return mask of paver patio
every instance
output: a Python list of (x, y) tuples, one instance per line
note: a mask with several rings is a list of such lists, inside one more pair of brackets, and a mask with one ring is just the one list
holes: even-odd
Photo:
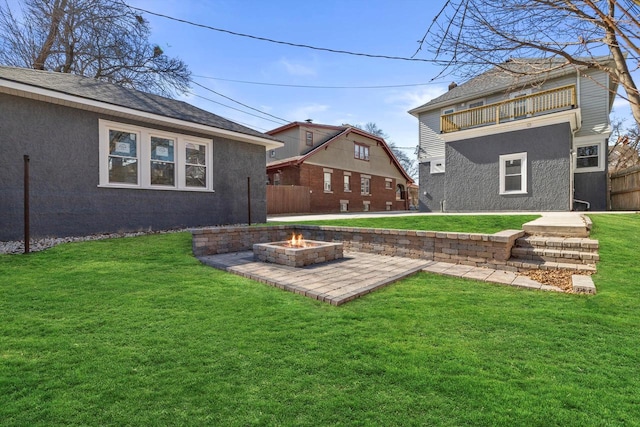
[(498, 283), (521, 287), (563, 292), (560, 288), (544, 285), (511, 272), (432, 261), (399, 257), (394, 257), (358, 252), (344, 252), (344, 258), (330, 262), (298, 268), (255, 261), (252, 251), (230, 253), (198, 257), (201, 262), (212, 267), (255, 280), (276, 287), (335, 305), (340, 305), (377, 289), (421, 271), (470, 279)]

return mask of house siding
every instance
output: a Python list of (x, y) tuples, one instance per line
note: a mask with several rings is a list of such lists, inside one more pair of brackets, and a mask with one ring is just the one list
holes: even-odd
[(419, 182), (419, 210), (426, 212), (442, 212), (442, 202), (444, 199), (445, 173), (433, 174), (430, 173), (430, 162), (424, 162), (419, 164), (419, 173), (421, 178)]
[(577, 137), (596, 135), (602, 135), (607, 139), (611, 131), (609, 120), (609, 111), (610, 95), (607, 89), (609, 86), (608, 75), (598, 70), (586, 70), (582, 75), (580, 79), (580, 104), (582, 116), (582, 122), (581, 127), (576, 134)]
[(445, 156), (445, 141), (439, 136), (440, 128), (440, 111), (431, 111), (433, 112), (424, 113), (419, 115), (419, 133), (420, 147), (419, 160), (422, 161)]
[[(590, 210), (595, 211), (602, 211), (607, 210), (607, 183), (608, 181), (607, 172), (592, 172), (590, 173), (581, 173), (575, 174), (574, 181), (574, 198), (577, 200), (586, 201), (590, 203)], [(581, 210), (585, 208), (584, 204), (574, 203), (576, 209)]]
[[(517, 131), (447, 143), (446, 148), (446, 178), (444, 196), (445, 211), (452, 212), (479, 211), (563, 211), (569, 209), (569, 196), (571, 133), (568, 123)], [(499, 155), (527, 152), (528, 170), (528, 193), (523, 195), (499, 195)], [(451, 171), (465, 171), (465, 173), (451, 173)]]
[(14, 240), (23, 238), (23, 155), (30, 155), (31, 236), (35, 237), (56, 236), (72, 236), (125, 231), (152, 230), (240, 223), (246, 223), (248, 219), (247, 176), (251, 179), (251, 222), (266, 222), (266, 195), (264, 169), (264, 147), (200, 134), (188, 134), (213, 140), (212, 167), (214, 192), (198, 192), (163, 190), (99, 188), (99, 119), (103, 119), (183, 134), (183, 131), (13, 96), (0, 93), (0, 183), (0, 204), (4, 213), (0, 216), (0, 240)]

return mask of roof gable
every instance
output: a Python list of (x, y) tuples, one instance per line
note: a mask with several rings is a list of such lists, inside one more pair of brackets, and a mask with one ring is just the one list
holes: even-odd
[[(394, 165), (401, 173), (405, 177), (408, 182), (413, 183), (413, 180), (404, 169), (384, 139), (358, 128), (350, 126), (343, 126), (339, 127), (326, 125), (315, 125), (319, 127), (343, 128), (343, 130), (302, 155), (275, 161), (267, 164), (267, 169), (271, 168), (302, 164), (316, 154), (327, 148), (331, 144), (344, 139), (352, 132), (370, 139), (376, 142), (376, 145), (381, 146)], [(306, 125), (305, 123), (295, 122), (282, 128), (289, 129), (295, 124), (300, 125)], [(284, 129), (278, 128), (278, 133)], [(275, 133), (273, 130), (268, 133)]]

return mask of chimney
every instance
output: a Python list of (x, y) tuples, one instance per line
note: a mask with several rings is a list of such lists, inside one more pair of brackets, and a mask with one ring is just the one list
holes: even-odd
[(448, 89), (449, 91), (455, 88), (456, 86), (457, 88), (457, 83), (455, 82), (451, 82), (448, 87)]

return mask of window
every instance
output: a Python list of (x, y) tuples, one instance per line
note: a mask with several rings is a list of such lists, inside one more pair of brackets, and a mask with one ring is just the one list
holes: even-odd
[(340, 212), (347, 212), (348, 210), (348, 200), (340, 200)]
[(527, 153), (516, 153), (518, 154), (502, 155), (499, 157), (500, 165), (499, 164), (500, 182), (500, 194), (523, 194), (527, 193)]
[(309, 131), (306, 131), (305, 135), (306, 145), (309, 146), (313, 146), (313, 133)]
[(351, 191), (350, 184), (350, 175), (344, 175), (343, 180), (343, 186), (344, 192), (349, 192)]
[(202, 144), (198, 144), (193, 142), (185, 142), (185, 183), (186, 187), (197, 188), (206, 188), (207, 166), (206, 154), (207, 146)]
[(370, 203), (369, 201), (365, 201), (364, 203), (363, 201), (363, 211), (367, 212), (370, 211)]
[(121, 130), (108, 129), (108, 182), (116, 184), (129, 184), (138, 185), (138, 152), (137, 147), (139, 136), (136, 132), (129, 132)]
[(331, 181), (332, 173), (328, 172), (324, 172), (324, 191), (327, 192), (331, 192)]
[(275, 173), (273, 176), (273, 185), (280, 185), (281, 180), (281, 176), (280, 173)]
[(386, 202), (385, 209), (387, 211), (391, 211), (392, 209), (392, 202)]
[(455, 108), (453, 107), (449, 107), (441, 110), (441, 114), (444, 115), (451, 114), (455, 112)]
[(357, 159), (368, 161), (369, 159), (369, 146), (361, 144), (355, 143), (354, 144), (354, 157)]
[(370, 193), (370, 177), (368, 176), (365, 176), (361, 177), (361, 194), (364, 195), (369, 195)]
[(430, 161), (430, 172), (431, 174), (435, 174), (444, 173), (445, 171), (445, 159), (443, 158), (435, 158)]
[(404, 200), (406, 195), (405, 188), (402, 184), (398, 184), (396, 190), (396, 200)]
[(473, 100), (475, 101), (470, 101), (468, 104), (468, 109), (471, 109), (483, 106), (484, 104), (484, 100)]
[(175, 186), (175, 140), (166, 138), (151, 136), (151, 162), (150, 166), (151, 172), (151, 185), (156, 185)]
[(269, 154), (271, 158), (275, 158), (275, 150), (270, 150)]
[(575, 162), (574, 164), (576, 173), (591, 172), (604, 171), (605, 167), (605, 141), (599, 137), (589, 137), (585, 138), (576, 139), (575, 146)]
[(388, 178), (385, 178), (385, 189), (392, 189), (393, 187), (393, 180)]
[(210, 166), (212, 150), (212, 141), (184, 135), (157, 131), (151, 129), (100, 120), (99, 124), (100, 158), (100, 186), (111, 187), (192, 191), (212, 191), (212, 172)]

